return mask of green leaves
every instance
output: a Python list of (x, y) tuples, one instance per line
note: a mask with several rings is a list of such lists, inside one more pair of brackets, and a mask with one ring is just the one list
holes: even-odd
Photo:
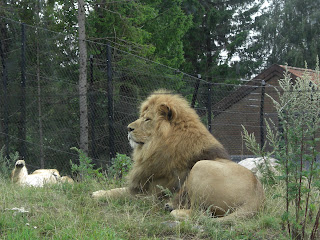
[(5, 156), (5, 146), (3, 146), (0, 150), (0, 176), (4, 178), (9, 178), (10, 176), (10, 174), (14, 167), (15, 162), (19, 159), (19, 153), (17, 152), (9, 154), (9, 156)]
[(313, 69), (316, 65), (314, 60), (319, 52), (318, 50), (320, 45), (319, 37), (320, 26), (319, 17), (320, 11), (318, 6), (319, 2), (310, 0), (304, 1), (302, 5), (300, 1), (292, 0), (287, 1), (281, 0), (274, 0), (269, 2), (268, 6), (264, 10), (261, 15), (256, 18), (256, 29), (257, 34), (254, 38), (253, 45), (260, 46), (256, 54), (262, 56), (269, 66), (270, 65), (276, 63), (285, 64), (286, 62), (289, 66), (304, 67), (304, 62), (307, 61)]
[(77, 164), (73, 163), (70, 159), (71, 169), (72, 173), (76, 175), (78, 175), (77, 176), (79, 180), (89, 180), (103, 178), (103, 174), (101, 172), (101, 168), (95, 169), (95, 164), (92, 163), (92, 159), (91, 159), (81, 150), (74, 147), (70, 149), (77, 151), (79, 155), (79, 164)]
[(112, 159), (111, 164), (111, 165), (108, 170), (108, 175), (116, 179), (120, 179), (127, 175), (132, 166), (132, 162), (131, 158), (124, 154), (117, 153), (115, 158)]
[[(207, 1), (185, 0), (183, 4), (186, 13), (192, 15), (193, 25), (187, 32), (184, 38), (184, 49), (187, 62), (183, 64), (184, 71), (193, 74), (200, 74), (205, 77), (208, 81), (213, 81), (221, 82), (228, 78), (238, 78), (238, 75), (244, 76), (250, 71), (249, 65), (253, 66), (255, 61), (246, 57), (248, 49), (247, 44), (250, 40), (248, 37), (253, 24), (252, 17), (258, 10), (259, 3), (249, 0), (238, 2), (240, 1)], [(232, 59), (235, 56), (241, 57), (239, 63), (234, 63)], [(215, 79), (217, 76), (222, 79)]]
[(138, 2), (134, 1), (124, 2), (108, 2), (99, 4), (95, 0), (89, 3), (92, 9), (88, 14), (87, 22), (88, 24), (88, 39), (96, 39), (103, 43), (110, 42), (118, 48), (142, 56), (147, 57), (164, 64), (178, 68), (184, 60), (184, 55), (182, 42), (182, 38), (191, 25), (191, 16), (187, 16), (182, 10), (180, 0), (173, 1), (142, 1)]

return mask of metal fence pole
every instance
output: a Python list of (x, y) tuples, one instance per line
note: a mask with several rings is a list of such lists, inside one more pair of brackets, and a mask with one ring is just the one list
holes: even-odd
[(212, 125), (211, 127), (212, 123), (212, 83), (208, 83), (208, 91), (207, 108), (207, 113), (208, 129), (211, 134), (212, 132)]
[(25, 77), (26, 60), (25, 58), (26, 44), (25, 26), (24, 22), (21, 26), (21, 81), (20, 86), (21, 86), (20, 107), (20, 112), (19, 133), (19, 141), (20, 139), (19, 148), (19, 152), (20, 156), (25, 157), (26, 157), (26, 105), (26, 75)]
[(4, 52), (5, 47), (5, 43), (0, 40), (0, 57), (2, 61), (2, 65), (3, 73), (2, 72), (3, 80), (3, 101), (4, 113), (3, 111), (4, 117), (4, 139), (5, 147), (4, 152), (5, 150), (5, 156), (8, 157), (9, 155), (9, 145), (8, 118), (9, 113), (8, 110), (7, 88), (8, 84), (8, 80), (7, 67), (6, 60), (7, 58), (5, 53)]
[(109, 156), (110, 156), (109, 160), (108, 165), (111, 165), (111, 159), (115, 157), (114, 136), (115, 133), (114, 128), (114, 116), (113, 97), (113, 89), (112, 72), (111, 53), (111, 48), (109, 44), (107, 46), (107, 66), (108, 86), (108, 110), (109, 130)]
[(261, 151), (264, 145), (265, 140), (264, 139), (264, 104), (265, 90), (265, 86), (266, 84), (264, 80), (262, 80), (261, 87), (261, 94), (260, 111), (260, 145)]
[(95, 117), (96, 112), (95, 105), (95, 99), (96, 101), (94, 90), (94, 85), (93, 66), (93, 55), (90, 55), (90, 79), (89, 98), (90, 117), (90, 126), (91, 132), (90, 130), (91, 136), (91, 155), (93, 159), (96, 159), (97, 157), (96, 150), (96, 146), (95, 127), (95, 123), (96, 115)]
[(201, 76), (202, 75), (198, 74), (198, 78), (197, 79), (194, 87), (194, 91), (192, 99), (191, 106), (193, 109), (195, 106), (195, 101), (196, 103), (199, 88)]

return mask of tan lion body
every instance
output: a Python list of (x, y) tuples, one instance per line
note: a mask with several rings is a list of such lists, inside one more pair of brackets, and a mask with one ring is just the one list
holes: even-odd
[(181, 96), (173, 94), (160, 90), (151, 95), (141, 105), (139, 119), (127, 126), (129, 131), (128, 138), (133, 150), (134, 165), (128, 176), (128, 188), (93, 192), (93, 198), (108, 197), (117, 197), (126, 193), (137, 194), (143, 193), (150, 194), (155, 194), (162, 198), (162, 189), (168, 189), (173, 193), (177, 193), (172, 202), (172, 206), (175, 210), (170, 213), (176, 217), (189, 216), (190, 212), (189, 208), (200, 207), (206, 209), (210, 207), (214, 215), (221, 216), (236, 209), (235, 214), (241, 212), (241, 215), (258, 211), (264, 199), (263, 189), (258, 179), (247, 169), (229, 160), (229, 156), (222, 145), (212, 136), (201, 122), (197, 114)]

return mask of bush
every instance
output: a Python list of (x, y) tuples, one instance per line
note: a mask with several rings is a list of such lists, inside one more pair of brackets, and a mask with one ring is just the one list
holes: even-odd
[(19, 159), (19, 153), (17, 152), (10, 154), (9, 153), (9, 157), (5, 156), (4, 151), (4, 147), (2, 147), (2, 149), (0, 151), (0, 176), (4, 177), (5, 178), (9, 178), (12, 170), (13, 170), (15, 162)]
[(131, 158), (124, 154), (117, 153), (115, 158), (112, 159), (111, 163), (112, 163), (110, 168), (108, 170), (108, 175), (116, 179), (120, 179), (127, 175), (132, 166), (132, 162)]
[(74, 163), (70, 160), (72, 174), (76, 176), (76, 179), (82, 180), (104, 179), (104, 176), (102, 172), (101, 173), (101, 168), (95, 169), (95, 164), (92, 163), (92, 159), (87, 156), (83, 151), (74, 147), (70, 149), (77, 151), (79, 155), (79, 164)]

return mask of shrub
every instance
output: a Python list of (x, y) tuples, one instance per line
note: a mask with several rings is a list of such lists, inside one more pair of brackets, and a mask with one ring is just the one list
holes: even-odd
[(79, 164), (74, 163), (70, 160), (72, 174), (77, 176), (76, 177), (77, 179), (82, 180), (84, 180), (103, 179), (104, 177), (103, 173), (101, 172), (101, 168), (95, 169), (95, 164), (92, 163), (92, 159), (87, 156), (83, 151), (74, 147), (70, 149), (77, 151), (79, 155)]
[(10, 174), (14, 167), (15, 162), (19, 159), (19, 153), (17, 152), (10, 154), (9, 154), (8, 158), (4, 153), (4, 147), (2, 147), (2, 149), (0, 151), (0, 176), (4, 177), (5, 178), (9, 178), (10, 176)]
[(124, 154), (117, 153), (115, 158), (112, 159), (111, 163), (111, 167), (109, 167), (108, 171), (108, 175), (116, 179), (120, 179), (127, 175), (132, 166), (132, 162), (131, 158)]

